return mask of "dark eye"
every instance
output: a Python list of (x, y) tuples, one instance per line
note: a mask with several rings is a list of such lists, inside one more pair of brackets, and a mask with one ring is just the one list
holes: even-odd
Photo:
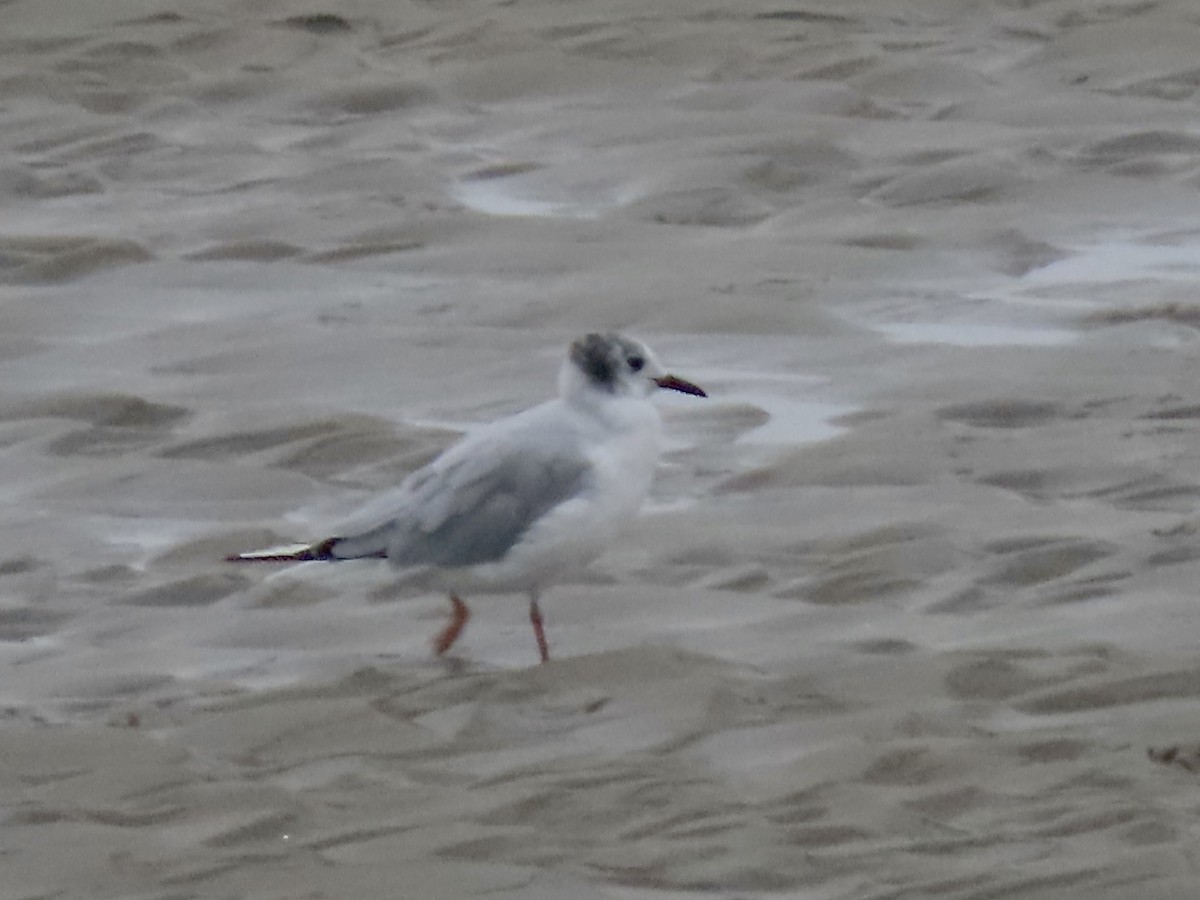
[(632, 371), (638, 372), (645, 366), (645, 359), (639, 355), (634, 355), (627, 358), (627, 364)]

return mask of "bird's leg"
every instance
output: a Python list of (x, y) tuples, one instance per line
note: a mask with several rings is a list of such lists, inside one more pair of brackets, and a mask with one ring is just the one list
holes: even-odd
[(531, 592), (529, 614), (530, 619), (539, 650), (541, 662), (544, 663), (549, 661), (548, 645), (544, 631), (542, 614), (538, 602), (538, 592)]
[(435, 637), (433, 644), (436, 655), (440, 656), (446, 653), (462, 633), (470, 617), (470, 611), (464, 602), (455, 595), (451, 594), (449, 598), (453, 608), (451, 619), (441, 632)]

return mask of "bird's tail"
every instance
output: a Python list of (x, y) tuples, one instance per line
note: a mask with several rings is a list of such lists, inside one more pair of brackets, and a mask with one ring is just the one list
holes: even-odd
[(279, 546), (227, 556), (225, 562), (283, 562), (330, 561), (345, 558), (335, 554), (334, 549), (342, 538), (330, 538), (313, 544), (295, 544)]

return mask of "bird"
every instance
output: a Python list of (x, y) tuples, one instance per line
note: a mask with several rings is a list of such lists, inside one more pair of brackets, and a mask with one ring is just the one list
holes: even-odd
[(337, 562), (359, 559), (384, 559), (403, 572), (406, 582), (448, 593), (451, 618), (432, 641), (436, 656), (446, 655), (463, 633), (471, 614), (462, 597), (469, 594), (524, 593), (541, 663), (550, 659), (540, 602), (544, 590), (597, 558), (636, 515), (648, 493), (661, 451), (662, 424), (650, 397), (662, 388), (704, 398), (708, 394), (696, 384), (667, 372), (647, 345), (622, 333), (589, 333), (571, 342), (558, 373), (556, 398), (473, 430), (429, 463), (368, 503), (323, 540), (231, 555), (227, 562)]

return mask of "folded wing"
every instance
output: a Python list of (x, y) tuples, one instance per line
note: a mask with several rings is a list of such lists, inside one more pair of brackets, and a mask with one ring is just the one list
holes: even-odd
[(301, 561), (385, 557), (398, 566), (464, 567), (500, 560), (540, 518), (563, 502), (587, 492), (593, 467), (574, 440), (560, 433), (558, 441), (513, 441), (504, 435), (461, 443), (358, 512), (341, 530), (341, 535), (314, 544), (277, 547), (229, 558), (238, 561)]

